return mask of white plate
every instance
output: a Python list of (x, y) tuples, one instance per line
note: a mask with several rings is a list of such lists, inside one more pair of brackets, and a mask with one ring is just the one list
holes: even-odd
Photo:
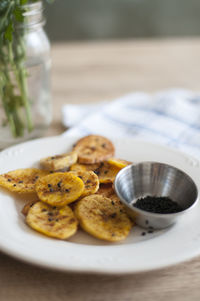
[[(32, 230), (25, 224), (23, 215), (20, 212), (25, 202), (2, 190), (0, 192), (0, 247), (1, 251), (21, 260), (34, 264), (58, 270), (114, 274), (121, 274), (147, 271), (161, 268), (176, 264), (191, 259), (200, 254), (200, 206), (198, 203), (195, 209), (182, 218), (173, 227), (142, 236), (143, 229), (135, 226), (127, 239), (121, 243), (108, 243), (98, 240), (80, 231), (68, 241), (61, 241), (49, 238)], [(136, 162), (150, 160), (159, 161), (173, 165), (188, 173), (196, 183), (200, 190), (200, 162), (180, 152), (156, 145), (136, 140), (119, 140), (113, 139), (116, 149), (116, 157), (118, 157)], [(55, 137), (36, 140), (15, 146), (0, 153), (0, 174), (14, 169), (35, 166), (40, 158), (70, 150), (72, 145), (77, 140), (77, 138)]]

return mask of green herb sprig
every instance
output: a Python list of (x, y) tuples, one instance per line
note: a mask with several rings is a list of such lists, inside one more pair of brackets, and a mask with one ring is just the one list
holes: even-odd
[(0, 101), (5, 113), (6, 119), (2, 121), (2, 124), (9, 125), (11, 132), (14, 137), (19, 137), (24, 135), (26, 128), (30, 133), (34, 127), (31, 114), (30, 101), (28, 94), (28, 90), (27, 81), (28, 73), (25, 66), (26, 56), (25, 40), (24, 39), (26, 33), (24, 27), (19, 31), (17, 28), (19, 24), (24, 22), (25, 5), (40, 1), (38, 0), (1, 0), (0, 3)]

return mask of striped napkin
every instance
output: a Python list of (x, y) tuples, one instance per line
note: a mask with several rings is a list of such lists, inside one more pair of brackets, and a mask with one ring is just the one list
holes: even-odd
[(169, 91), (160, 92), (153, 95), (142, 93), (132, 93), (110, 102), (103, 102), (90, 105), (65, 105), (62, 109), (62, 121), (65, 126), (71, 128), (62, 135), (71, 136), (84, 136), (90, 134), (97, 134), (104, 135), (109, 138), (116, 137), (124, 137), (137, 138), (148, 141), (154, 142), (175, 148), (194, 156), (199, 157), (200, 153), (200, 94), (184, 90), (167, 90)]

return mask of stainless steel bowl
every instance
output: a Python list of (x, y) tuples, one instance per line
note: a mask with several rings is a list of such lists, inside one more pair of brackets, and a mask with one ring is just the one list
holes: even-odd
[[(144, 228), (163, 229), (173, 224), (177, 221), (178, 217), (184, 214), (193, 208), (197, 202), (198, 198), (198, 190), (193, 180), (184, 172), (172, 166), (163, 163), (153, 162), (141, 162), (141, 163), (129, 165), (121, 170), (116, 177), (114, 184), (116, 193), (126, 207), (129, 215), (134, 219), (137, 224)], [(157, 197), (168, 197), (179, 204), (184, 209), (177, 213), (172, 213), (164, 214), (148, 212), (137, 208), (133, 205), (138, 199), (149, 195)]]

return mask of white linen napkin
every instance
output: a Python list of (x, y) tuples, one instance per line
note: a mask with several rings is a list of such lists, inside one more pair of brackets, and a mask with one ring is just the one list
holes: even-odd
[(199, 157), (200, 153), (200, 94), (184, 90), (167, 90), (169, 91), (160, 92), (153, 95), (142, 93), (133, 93), (124, 96), (111, 102), (106, 102), (89, 105), (65, 105), (62, 109), (62, 121), (65, 126), (71, 128), (62, 135), (71, 136), (83, 136), (91, 134), (100, 134), (110, 138), (115, 137), (124, 137), (137, 138), (166, 145), (186, 152), (194, 156)]

